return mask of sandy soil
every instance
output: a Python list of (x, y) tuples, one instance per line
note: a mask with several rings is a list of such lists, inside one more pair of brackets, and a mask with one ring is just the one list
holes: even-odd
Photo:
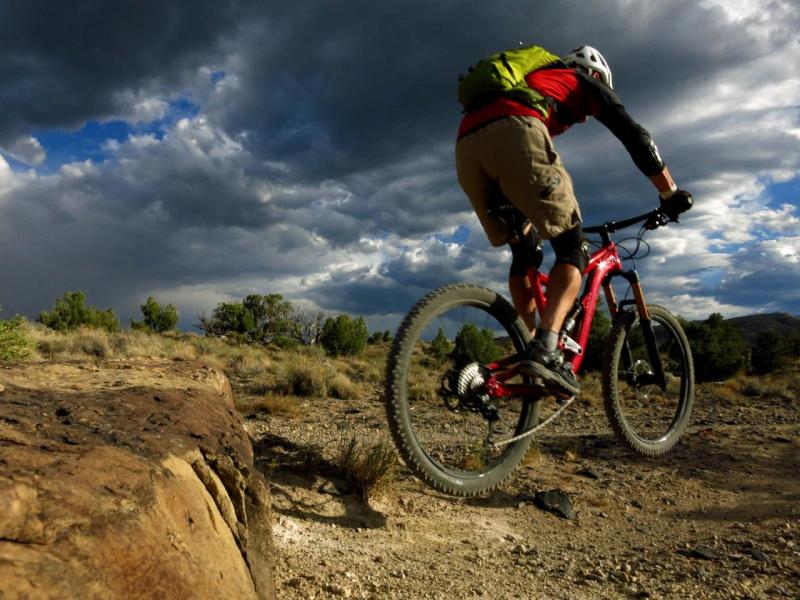
[[(484, 497), (465, 499), (447, 497), (428, 488), (404, 470), (389, 492), (366, 503), (347, 490), (330, 461), (340, 444), (354, 435), (367, 439), (387, 434), (380, 397), (351, 401), (306, 399), (299, 417), (287, 418), (257, 413), (244, 420), (255, 446), (256, 464), (271, 480), (275, 519), (277, 593), (280, 599), (335, 598), (800, 598), (800, 414), (795, 402), (765, 398), (720, 404), (702, 386), (698, 391), (693, 421), (684, 439), (668, 457), (648, 460), (634, 455), (616, 443), (598, 401), (573, 407), (538, 438), (538, 450), (500, 489)], [(570, 495), (578, 515), (572, 521), (538, 509), (532, 501), (536, 491), (560, 489)], [(234, 380), (234, 394), (246, 395), (248, 386)]]

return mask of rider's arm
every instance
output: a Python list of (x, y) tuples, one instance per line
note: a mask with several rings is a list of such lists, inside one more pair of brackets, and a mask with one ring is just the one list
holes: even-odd
[(652, 181), (659, 191), (668, 193), (675, 185), (659, 154), (658, 149), (647, 131), (629, 116), (619, 98), (613, 91), (598, 80), (578, 71), (579, 80), (582, 88), (590, 98), (593, 116), (607, 127), (623, 144), (638, 168)]
[(649, 178), (659, 192), (660, 197), (664, 199), (670, 198), (678, 190), (677, 186), (672, 178), (670, 173), (666, 166), (665, 166), (661, 172), (655, 175), (650, 176)]

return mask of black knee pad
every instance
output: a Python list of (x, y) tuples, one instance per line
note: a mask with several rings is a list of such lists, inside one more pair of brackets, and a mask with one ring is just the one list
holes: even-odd
[(550, 242), (556, 256), (555, 264), (570, 264), (576, 267), (582, 274), (587, 267), (589, 260), (589, 249), (588, 244), (582, 234), (582, 229), (580, 224), (567, 231), (551, 239)]
[(529, 268), (538, 269), (543, 260), (542, 244), (534, 228), (531, 227), (531, 231), (520, 240), (509, 244), (512, 255), (512, 261), (509, 273), (510, 276), (523, 276), (527, 275)]

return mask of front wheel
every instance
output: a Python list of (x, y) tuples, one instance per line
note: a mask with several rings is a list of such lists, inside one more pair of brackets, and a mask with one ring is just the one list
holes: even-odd
[(688, 340), (679, 322), (667, 309), (651, 304), (648, 308), (651, 319), (654, 343), (664, 376), (659, 382), (656, 360), (648, 346), (642, 320), (636, 309), (621, 312), (614, 321), (607, 345), (603, 374), (604, 407), (614, 432), (622, 442), (637, 453), (648, 456), (660, 456), (671, 450), (681, 437), (689, 421), (694, 395), (694, 367)]
[(425, 482), (440, 491), (461, 496), (469, 496), (490, 490), (499, 485), (525, 456), (531, 442), (530, 437), (502, 446), (493, 443), (516, 436), (536, 425), (539, 404), (531, 399), (516, 397), (490, 398), (483, 386), (489, 374), (486, 365), (499, 358), (521, 352), (528, 342), (529, 332), (510, 304), (501, 296), (486, 288), (467, 284), (440, 287), (419, 301), (402, 322), (393, 343), (387, 364), (385, 398), (389, 427), (398, 450), (408, 467)]

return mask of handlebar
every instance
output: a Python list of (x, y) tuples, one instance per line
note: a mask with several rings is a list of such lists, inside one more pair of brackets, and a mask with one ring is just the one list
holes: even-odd
[(667, 200), (662, 199), (658, 208), (638, 216), (620, 221), (608, 221), (600, 225), (582, 228), (584, 233), (600, 233), (605, 240), (609, 234), (641, 222), (645, 222), (645, 229), (655, 229), (672, 221), (677, 222), (679, 214), (687, 211), (693, 206), (693, 199), (690, 193), (680, 190)]

